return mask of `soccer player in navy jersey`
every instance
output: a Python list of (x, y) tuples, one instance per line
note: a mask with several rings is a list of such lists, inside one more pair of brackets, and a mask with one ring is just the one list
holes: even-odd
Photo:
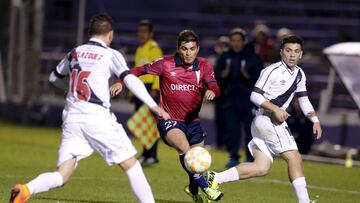
[[(198, 146), (204, 146), (204, 142), (206, 135), (203, 131), (200, 122), (199, 114), (204, 96), (208, 100), (212, 100), (221, 93), (215, 79), (213, 68), (207, 59), (203, 58), (197, 56), (199, 51), (199, 39), (195, 32), (191, 30), (184, 30), (179, 33), (177, 44), (177, 53), (172, 56), (167, 56), (152, 63), (131, 69), (131, 73), (137, 76), (147, 74), (158, 75), (160, 78), (160, 103), (162, 108), (170, 114), (170, 120), (164, 120), (159, 117), (158, 127), (162, 140), (168, 145), (176, 149), (179, 154), (181, 164), (189, 176), (190, 181), (189, 185), (185, 187), (185, 192), (192, 197), (195, 202), (203, 202), (202, 196), (198, 192), (199, 187), (204, 191), (206, 199), (218, 201), (223, 195), (222, 192), (210, 187), (202, 174), (194, 174), (188, 171), (184, 165), (184, 159), (185, 153), (193, 147)], [(116, 96), (121, 90), (121, 83), (117, 83), (111, 87), (111, 94)]]
[(254, 87), (250, 97), (251, 101), (259, 107), (252, 122), (251, 128), (251, 132), (253, 139), (249, 142), (248, 147), (255, 160), (250, 163), (243, 163), (219, 173), (208, 171), (206, 175), (212, 188), (216, 188), (223, 183), (263, 176), (267, 175), (273, 163), (273, 156), (279, 156), (284, 159), (287, 164), (288, 170), (288, 175), (296, 194), (299, 203), (307, 203), (312, 202), (309, 197), (304, 172), (302, 168), (302, 159), (296, 143), (286, 122), (290, 115), (286, 110), (296, 94), (301, 109), (303, 113), (309, 120), (313, 122), (313, 131), (314, 139), (320, 139), (322, 135), (322, 131), (320, 122), (312, 105), (307, 95), (306, 82), (306, 77), (304, 71), (297, 65), (302, 57), (303, 52), (302, 50), (303, 40), (297, 36), (292, 35), (286, 37), (282, 40), (280, 52), (281, 60), (263, 69)]

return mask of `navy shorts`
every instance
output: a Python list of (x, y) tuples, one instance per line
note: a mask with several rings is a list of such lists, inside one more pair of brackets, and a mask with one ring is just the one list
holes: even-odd
[(175, 128), (180, 129), (185, 134), (190, 145), (190, 146), (196, 144), (200, 143), (205, 140), (206, 134), (207, 133), (204, 133), (200, 123), (200, 121), (195, 121), (190, 123), (186, 123), (181, 121), (171, 120), (160, 120), (157, 125), (161, 137), (165, 144), (169, 145), (165, 138), (168, 131)]

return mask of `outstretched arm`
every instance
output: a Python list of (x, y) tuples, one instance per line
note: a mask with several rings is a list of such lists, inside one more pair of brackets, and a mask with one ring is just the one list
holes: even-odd
[(290, 115), (290, 114), (276, 105), (267, 100), (261, 93), (262, 90), (256, 87), (254, 87), (254, 89), (252, 93), (251, 92), (250, 100), (256, 105), (269, 111), (273, 112), (273, 114), (278, 122), (283, 122), (287, 120)]
[(146, 89), (146, 88), (142, 82), (142, 81), (132, 74), (131, 75), (128, 71), (127, 73), (123, 73), (121, 77), (123, 79), (124, 83), (130, 91), (144, 103), (154, 112), (160, 117), (161, 117), (166, 120), (171, 118), (170, 117), (169, 115), (166, 111), (159, 107), (150, 95)]
[[(120, 76), (120, 80), (117, 80), (115, 84), (113, 84), (110, 88), (110, 94), (111, 96), (115, 96), (119, 94), (122, 91), (123, 87), (123, 77)], [(141, 67), (137, 67), (132, 69), (131, 70), (127, 72), (130, 73), (136, 76), (140, 76), (144, 74), (146, 74), (144, 66), (139, 66)]]
[(67, 61), (68, 54), (67, 56), (63, 58), (57, 66), (54, 71), (52, 71), (49, 77), (49, 82), (50, 82), (55, 86), (60, 89), (67, 91), (68, 89), (69, 83), (67, 77), (68, 71), (66, 67), (68, 66), (68, 59)]
[(306, 95), (299, 97), (298, 99), (300, 107), (303, 113), (307, 118), (313, 122), (313, 133), (315, 137), (315, 139), (320, 139), (322, 134), (322, 131), (319, 119), (317, 116), (315, 111), (310, 101), (309, 100), (308, 96), (304, 96)]

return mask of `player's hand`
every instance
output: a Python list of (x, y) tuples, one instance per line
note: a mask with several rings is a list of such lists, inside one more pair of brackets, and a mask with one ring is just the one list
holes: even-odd
[(160, 117), (164, 119), (164, 120), (168, 120), (170, 119), (170, 115), (162, 108), (158, 106), (154, 106), (156, 107), (152, 107), (151, 110), (157, 114), (159, 118)]
[(316, 139), (320, 139), (322, 135), (322, 131), (321, 127), (320, 122), (315, 122), (313, 125), (313, 130), (314, 138)]
[(205, 98), (208, 100), (213, 100), (215, 97), (215, 93), (211, 90), (206, 90), (205, 94)]
[(287, 120), (290, 115), (289, 113), (284, 110), (280, 108), (277, 108), (277, 110), (275, 110), (272, 117), (276, 119), (275, 121), (279, 122), (280, 123), (281, 123)]
[(122, 91), (123, 87), (124, 86), (120, 83), (118, 82), (114, 84), (110, 87), (110, 95), (113, 97), (117, 95)]

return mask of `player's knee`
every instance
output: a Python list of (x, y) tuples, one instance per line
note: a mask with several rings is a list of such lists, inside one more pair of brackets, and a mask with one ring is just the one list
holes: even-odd
[(265, 176), (268, 174), (268, 170), (264, 169), (259, 169), (256, 174), (256, 176), (260, 177)]
[(294, 165), (301, 166), (302, 162), (302, 159), (300, 155), (297, 155), (290, 157), (288, 161), (287, 162), (292, 165)]
[(131, 168), (137, 163), (137, 159), (134, 157), (132, 157), (128, 159), (119, 164), (120, 167), (125, 171), (129, 170)]
[(262, 166), (258, 166), (255, 171), (255, 176), (259, 177), (264, 176), (266, 176), (268, 174), (270, 167), (264, 165)]

